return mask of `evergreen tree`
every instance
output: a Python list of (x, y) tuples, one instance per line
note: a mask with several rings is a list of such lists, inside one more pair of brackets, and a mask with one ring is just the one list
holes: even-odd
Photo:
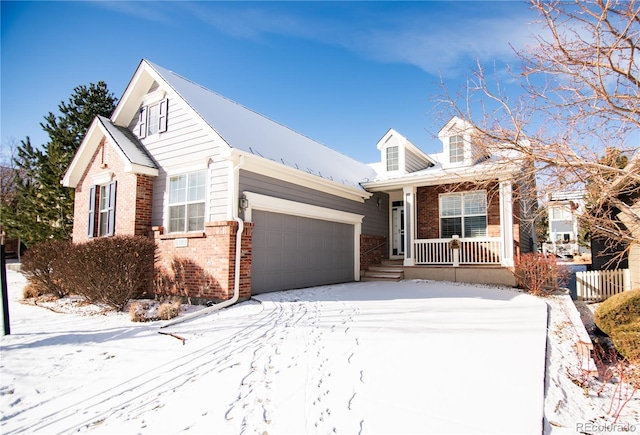
[(33, 147), (28, 136), (18, 147), (15, 162), (19, 175), (17, 182), (17, 207), (13, 210), (6, 209), (2, 211), (2, 220), (11, 233), (20, 237), (27, 246), (49, 239), (69, 240), (72, 234), (73, 220), (73, 190), (62, 186), (61, 181), (87, 130), (96, 115), (109, 116), (115, 108), (117, 100), (109, 91), (106, 84), (102, 81), (97, 84), (91, 83), (88, 87), (83, 85), (76, 87), (68, 102), (62, 101), (58, 107), (60, 115), (49, 112), (41, 126), (48, 135), (50, 140), (40, 149)]

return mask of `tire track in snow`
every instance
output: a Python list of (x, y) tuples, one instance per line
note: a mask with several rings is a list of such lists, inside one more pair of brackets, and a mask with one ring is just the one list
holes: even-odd
[[(3, 427), (3, 434), (43, 431), (41, 432), (70, 433), (99, 424), (108, 418), (137, 410), (141, 412), (162, 406), (159, 399), (162, 395), (170, 392), (190, 382), (199, 375), (227, 362), (235, 355), (241, 354), (244, 350), (257, 346), (264, 335), (261, 331), (264, 324), (277, 324), (283, 315), (282, 304), (275, 304), (274, 309), (264, 314), (230, 338), (225, 337), (211, 344), (149, 370), (143, 374), (132, 378), (88, 398), (52, 412), (37, 422), (25, 424), (15, 428)], [(48, 402), (47, 406), (55, 409), (57, 400)], [(218, 371), (223, 371), (229, 368), (228, 364)]]

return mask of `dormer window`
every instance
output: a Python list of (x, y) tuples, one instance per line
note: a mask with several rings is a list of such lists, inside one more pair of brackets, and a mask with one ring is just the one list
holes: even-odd
[(459, 163), (464, 161), (464, 141), (462, 136), (453, 136), (449, 138), (449, 163)]
[(398, 146), (391, 146), (386, 149), (386, 166), (387, 172), (395, 171), (399, 170), (399, 153)]
[(157, 90), (146, 95), (144, 99), (142, 107), (140, 108), (138, 122), (136, 130), (139, 138), (143, 138), (161, 133), (167, 131), (167, 123), (168, 101), (164, 94), (161, 90)]

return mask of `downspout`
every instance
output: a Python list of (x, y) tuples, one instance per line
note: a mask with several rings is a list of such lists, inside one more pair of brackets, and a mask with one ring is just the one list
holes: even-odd
[[(244, 221), (238, 217), (238, 208), (235, 200), (232, 209), (233, 219), (238, 223), (238, 227), (236, 235), (235, 258), (234, 279), (234, 292), (232, 298), (221, 302), (196, 312), (192, 313), (180, 318), (171, 321), (160, 327), (163, 328), (175, 325), (205, 315), (223, 308), (229, 307), (237, 302), (239, 298), (240, 277), (241, 249), (242, 235), (244, 227)], [(244, 157), (242, 155), (237, 163), (232, 170), (232, 179), (229, 184), (231, 185), (235, 196), (235, 175), (244, 161)]]

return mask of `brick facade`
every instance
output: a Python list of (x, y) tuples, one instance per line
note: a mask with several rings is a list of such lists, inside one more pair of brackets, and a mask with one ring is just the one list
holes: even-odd
[[(88, 217), (90, 197), (90, 188), (96, 184), (96, 176), (102, 184), (111, 181), (116, 181), (115, 226), (115, 234), (122, 235), (148, 235), (151, 228), (152, 198), (153, 190), (153, 177), (124, 172), (124, 163), (121, 157), (111, 144), (103, 139), (93, 156), (89, 165), (75, 190), (74, 213), (73, 242), (78, 243), (88, 241)], [(96, 208), (95, 219), (95, 228), (98, 228), (98, 204), (94, 204)]]
[[(236, 246), (236, 237), (238, 226), (237, 221), (220, 221), (216, 222), (205, 223), (204, 231), (200, 233), (170, 234), (163, 234), (163, 227), (153, 227), (153, 234), (159, 249), (159, 259), (158, 263), (171, 273), (184, 273), (184, 288), (173, 290), (178, 294), (189, 298), (215, 300), (227, 300), (233, 296)], [(251, 295), (252, 223), (244, 223), (241, 244), (240, 287), (240, 299), (249, 299)]]
[(366, 235), (360, 235), (360, 270), (366, 270), (371, 266), (380, 264), (383, 259), (387, 257), (387, 252), (386, 237), (382, 236)]
[[(417, 220), (416, 226), (417, 236), (418, 239), (436, 239), (440, 237), (439, 195), (447, 193), (472, 191), (477, 190), (487, 190), (487, 237), (501, 237), (500, 222), (500, 210), (499, 187), (498, 183), (494, 182), (488, 184), (476, 185), (472, 183), (466, 183), (421, 187), (417, 187), (416, 198)], [(519, 227), (520, 205), (516, 195), (515, 194), (513, 200), (514, 220), (513, 227), (514, 239), (517, 249), (519, 245), (520, 236)]]

